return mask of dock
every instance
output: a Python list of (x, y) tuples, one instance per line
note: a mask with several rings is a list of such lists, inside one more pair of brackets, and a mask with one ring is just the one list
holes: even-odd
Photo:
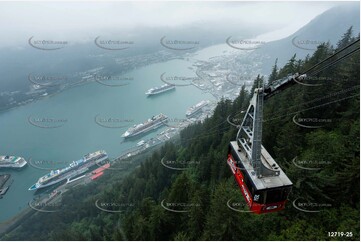
[(0, 189), (2, 189), (5, 185), (8, 180), (11, 176), (10, 174), (0, 174)]
[(13, 179), (9, 184), (8, 181), (10, 179), (11, 175), (9, 174), (3, 174), (1, 175), (0, 176), (0, 198), (4, 198), (3, 197), (6, 193), (10, 187), (13, 181)]

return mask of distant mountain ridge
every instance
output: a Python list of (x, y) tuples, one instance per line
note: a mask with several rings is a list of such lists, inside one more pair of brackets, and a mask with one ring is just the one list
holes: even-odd
[[(336, 45), (337, 42), (349, 27), (353, 26), (353, 35), (356, 36), (360, 34), (360, 19), (359, 2), (349, 3), (340, 5), (332, 8), (319, 15), (293, 34), (283, 39), (266, 43), (260, 48), (254, 51), (251, 55), (266, 55), (262, 68), (264, 74), (270, 74), (273, 65), (277, 57), (278, 59), (278, 66), (283, 66), (295, 53), (297, 59), (303, 59), (308, 54), (312, 54), (320, 43), (329, 41), (332, 45)], [(303, 17), (301, 13), (299, 17)]]

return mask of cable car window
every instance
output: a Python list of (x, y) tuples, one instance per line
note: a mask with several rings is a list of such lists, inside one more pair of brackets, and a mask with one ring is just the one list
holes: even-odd
[[(244, 175), (244, 181), (249, 191), (252, 192), (252, 187), (253, 189), (252, 183), (249, 178), (246, 172), (242, 172)], [(253, 193), (252, 194), (253, 196)]]
[(272, 203), (279, 202), (284, 200), (283, 197), (283, 189), (273, 189), (275, 190), (271, 190), (267, 191), (267, 195), (266, 202), (267, 204)]
[(287, 187), (283, 188), (275, 189), (267, 191), (267, 194), (266, 203), (273, 203), (286, 200), (289, 194), (290, 193), (292, 188), (290, 187)]

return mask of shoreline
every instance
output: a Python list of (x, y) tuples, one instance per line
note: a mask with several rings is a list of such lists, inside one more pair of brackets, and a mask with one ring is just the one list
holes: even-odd
[[(28, 206), (22, 210), (12, 217), (8, 219), (3, 222), (0, 222), (0, 242), (1, 240), (5, 240), (7, 239), (3, 237), (7, 234), (14, 233), (19, 226), (25, 221), (34, 215), (37, 211)], [(147, 149), (132, 156), (134, 158), (149, 154), (156, 150), (160, 148), (159, 146), (153, 146), (148, 149)], [(124, 173), (125, 177), (139, 167), (133, 164), (132, 166), (134, 168)], [(72, 187), (76, 187), (78, 185), (87, 185), (87, 182), (86, 182), (82, 180), (77, 184), (73, 184)], [(61, 198), (63, 194), (59, 195), (50, 202), (53, 203)], [(124, 153), (123, 153), (118, 156), (114, 160), (119, 160)], [(68, 184), (64, 184), (66, 188)], [(178, 136), (174, 136), (173, 139), (177, 137)]]
[(24, 209), (11, 218), (10, 218), (4, 222), (0, 223), (0, 240), (2, 240), (5, 235), (10, 231), (10, 232), (15, 230), (18, 226), (20, 226), (22, 222), (23, 222), (28, 218), (32, 216), (36, 211), (32, 209), (29, 207), (28, 207)]
[[(34, 103), (48, 97), (52, 97), (53, 96), (61, 93), (75, 87), (82, 86), (89, 83), (97, 83), (97, 81), (95, 80), (88, 81), (86, 80), (82, 80), (78, 82), (77, 82), (72, 85), (68, 86), (66, 86), (57, 90), (53, 93), (49, 94), (45, 96), (40, 95), (36, 97), (31, 101), (15, 105), (10, 107), (4, 108), (0, 107), (0, 115), (5, 112), (13, 110), (20, 107), (25, 106), (29, 104)], [(137, 68), (141, 68), (150, 65), (158, 63), (162, 63), (165, 62), (170, 61), (176, 58), (176, 57), (172, 55), (167, 58), (163, 59), (164, 57), (162, 56), (158, 59), (155, 61), (150, 61), (150, 62), (140, 66), (137, 66)], [(122, 75), (126, 74), (129, 72), (133, 71), (133, 69), (129, 69), (125, 71), (120, 73)], [(159, 51), (154, 53), (152, 53), (156, 55)], [(134, 58), (138, 57), (138, 55), (135, 55)], [(112, 71), (107, 71), (110, 72)]]
[(0, 174), (0, 190), (2, 190), (5, 185), (10, 178), (11, 176), (11, 174)]
[[(28, 207), (22, 208), (23, 209), (17, 211), (16, 214), (0, 223), (0, 233), (2, 237), (4, 232), (8, 232), (10, 230), (14, 230), (18, 224), (19, 223), (21, 223), (27, 219), (31, 214)], [(85, 82), (83, 83), (78, 83), (78, 84), (65, 89), (62, 89), (55, 92), (46, 96), (43, 96), (38, 99), (32, 101), (32, 102), (13, 107), (9, 109), (4, 109), (0, 111), (0, 115), (5, 112), (8, 111), (14, 110), (19, 107), (24, 106), (27, 104), (34, 103), (37, 101), (41, 101), (45, 98), (48, 97), (52, 97), (65, 91), (69, 90), (74, 87), (83, 87), (88, 83), (94, 83), (92, 82)], [(124, 153), (129, 154), (129, 150), (126, 150), (122, 152), (119, 152), (116, 160), (117, 160), (118, 162), (119, 158), (124, 157)], [(149, 147), (149, 149), (142, 150), (139, 153), (139, 155), (152, 150), (156, 148), (154, 147)], [(170, 59), (165, 61), (160, 60), (156, 63), (161, 63), (169, 61), (175, 59), (173, 58)], [(193, 85), (197, 88), (195, 89), (200, 89), (197, 85)], [(163, 142), (159, 142), (159, 144), (165, 143)], [(154, 64), (155, 63), (150, 63), (150, 65)], [(135, 147), (130, 147), (133, 148), (137, 148)], [(134, 152), (138, 153), (138, 151)]]

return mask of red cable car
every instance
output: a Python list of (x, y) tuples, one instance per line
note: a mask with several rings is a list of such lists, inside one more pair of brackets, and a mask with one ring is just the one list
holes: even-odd
[(236, 141), (230, 142), (228, 153), (227, 162), (233, 173), (244, 198), (251, 211), (258, 214), (278, 211), (284, 209), (288, 196), (292, 189), (292, 183), (287, 176), (278, 165), (267, 151), (261, 144), (262, 138), (263, 106), (264, 99), (269, 97), (286, 86), (290, 85), (296, 78), (300, 78), (300, 75), (296, 74), (285, 79), (276, 81), (266, 88), (256, 88), (247, 111), (237, 134)]
[[(291, 191), (292, 187), (292, 183), (282, 170), (279, 167), (279, 175), (259, 178), (257, 178), (256, 173), (252, 167), (244, 158), (238, 150), (238, 143), (234, 141), (229, 144), (228, 158), (227, 161), (233, 173), (245, 200), (251, 211), (258, 214), (278, 211), (284, 209), (288, 195)], [(269, 158), (273, 159), (262, 146), (262, 159)]]

